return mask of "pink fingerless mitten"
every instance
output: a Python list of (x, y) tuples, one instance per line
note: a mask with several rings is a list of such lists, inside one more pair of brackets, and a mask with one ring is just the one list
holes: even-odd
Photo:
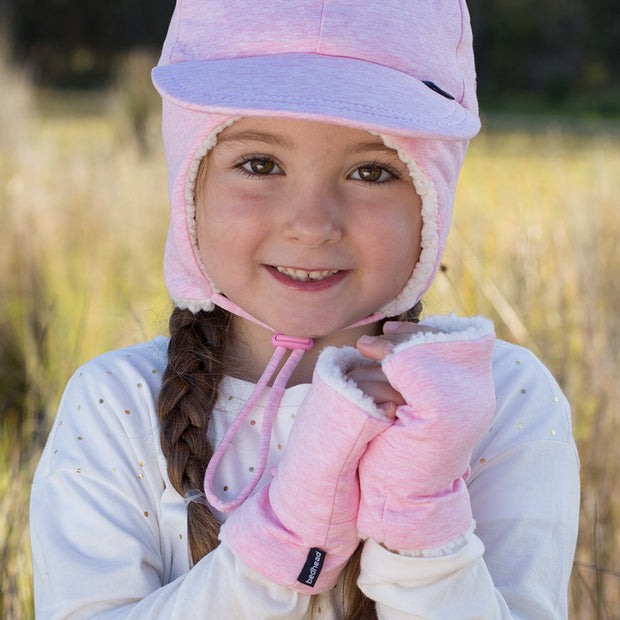
[(360, 534), (383, 543), (391, 550), (424, 550), (444, 545), (468, 530), (473, 522), (469, 496), (464, 480), (467, 475), (472, 450), (489, 428), (495, 409), (495, 396), (492, 372), (492, 355), (495, 338), (492, 322), (482, 318), (463, 319), (453, 316), (433, 317), (423, 322), (434, 331), (416, 333), (406, 342), (396, 347), (394, 353), (383, 359), (382, 368), (391, 385), (401, 393), (407, 404), (399, 407), (395, 423), (372, 441), (359, 466), (361, 493), (358, 521)]
[(359, 499), (358, 462), (369, 441), (390, 425), (370, 399), (343, 376), (348, 368), (337, 369), (336, 360), (345, 365), (356, 355), (353, 349), (347, 350), (331, 348), (322, 353), (316, 368), (311, 389), (299, 410), (276, 474), (271, 483), (246, 500), (225, 522), (222, 531), (228, 543), (247, 565), (274, 582), (308, 593), (323, 592), (333, 587), (342, 568), (359, 543), (357, 517)]

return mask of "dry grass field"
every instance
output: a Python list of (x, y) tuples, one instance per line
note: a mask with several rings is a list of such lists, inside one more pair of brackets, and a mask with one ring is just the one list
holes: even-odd
[[(162, 280), (161, 265), (167, 218), (165, 167), (158, 137), (157, 111), (137, 88), (127, 96), (119, 89), (76, 106), (76, 100), (59, 103), (34, 92), (26, 80), (0, 64), (0, 396), (0, 618), (29, 618), (33, 616), (28, 519), (29, 483), (64, 385), (76, 365), (103, 351), (165, 333), (169, 304)], [(620, 318), (617, 313), (620, 299), (619, 205), (620, 135), (611, 128), (577, 132), (566, 126), (528, 131), (491, 127), (473, 142), (463, 173), (444, 269), (426, 298), (427, 312), (482, 313), (494, 318), (499, 336), (533, 349), (552, 370), (571, 401), (582, 464), (582, 507), (580, 536), (571, 586), (571, 619), (620, 618), (620, 497), (615, 488), (620, 475)]]

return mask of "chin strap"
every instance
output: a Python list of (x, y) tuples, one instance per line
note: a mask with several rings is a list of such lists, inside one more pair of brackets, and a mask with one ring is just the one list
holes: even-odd
[[(271, 359), (256, 386), (250, 398), (231, 424), (208, 464), (204, 481), (204, 489), (206, 497), (211, 506), (224, 513), (232, 511), (245, 501), (255, 488), (265, 471), (270, 446), (272, 429), (282, 396), (291, 375), (306, 352), (312, 349), (314, 343), (312, 339), (292, 337), (277, 333), (272, 336), (272, 343), (275, 349)], [(226, 502), (219, 499), (213, 490), (213, 479), (218, 465), (239, 429), (244, 423), (276, 371), (285, 354), (290, 349), (291, 353), (276, 376), (265, 405), (265, 413), (261, 430), (258, 463), (249, 481), (236, 499)]]

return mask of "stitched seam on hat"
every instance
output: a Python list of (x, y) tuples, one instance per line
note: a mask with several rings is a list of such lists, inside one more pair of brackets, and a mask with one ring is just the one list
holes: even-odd
[(322, 46), (322, 41), (323, 31), (325, 12), (325, 8), (326, 0), (323, 0), (322, 5), (320, 22), (316, 48), (315, 49), (316, 53), (320, 53), (319, 51)]

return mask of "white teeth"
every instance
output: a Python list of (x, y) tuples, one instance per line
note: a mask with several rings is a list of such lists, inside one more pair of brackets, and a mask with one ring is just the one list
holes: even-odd
[(275, 267), (278, 271), (290, 277), (295, 280), (301, 281), (320, 280), (324, 279), (338, 272), (338, 270), (309, 271), (280, 267)]

